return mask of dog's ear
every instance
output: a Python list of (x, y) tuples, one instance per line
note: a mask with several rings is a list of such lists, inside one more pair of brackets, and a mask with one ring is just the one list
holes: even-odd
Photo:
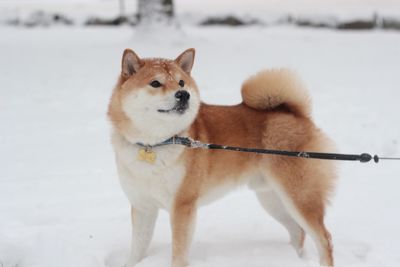
[(135, 52), (130, 49), (125, 49), (123, 54), (122, 61), (122, 69), (121, 74), (124, 78), (128, 78), (133, 75), (139, 70), (142, 65), (142, 62)]
[(191, 70), (193, 66), (195, 55), (195, 49), (193, 48), (191, 48), (186, 50), (178, 56), (175, 60), (175, 61), (186, 73), (190, 75)]

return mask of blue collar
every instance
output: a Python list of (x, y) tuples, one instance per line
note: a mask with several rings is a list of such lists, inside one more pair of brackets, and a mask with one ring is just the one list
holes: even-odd
[(170, 138), (160, 143), (159, 143), (152, 145), (146, 144), (139, 142), (136, 143), (137, 145), (146, 149), (147, 150), (151, 150), (152, 148), (169, 145), (181, 145), (192, 148), (208, 148), (209, 144), (204, 144), (199, 141), (196, 141), (189, 137), (186, 137), (174, 136)]
[(149, 149), (162, 146), (177, 144), (180, 145), (185, 145), (189, 144), (189, 138), (176, 136), (174, 136), (160, 143), (157, 143), (153, 145), (146, 144), (139, 142), (135, 143), (138, 145), (145, 148)]

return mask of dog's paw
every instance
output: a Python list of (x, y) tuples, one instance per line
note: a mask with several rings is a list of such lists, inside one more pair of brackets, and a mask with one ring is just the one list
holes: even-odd
[(124, 267), (132, 267), (136, 266), (136, 265), (140, 260), (132, 258), (130, 258), (126, 264), (125, 263)]
[(128, 251), (121, 249), (117, 249), (117, 250), (110, 252), (110, 253), (105, 259), (104, 265), (107, 267), (127, 267), (126, 260), (129, 256)]
[(172, 267), (187, 267), (189, 266), (187, 262), (188, 261), (182, 260), (173, 260), (172, 265)]

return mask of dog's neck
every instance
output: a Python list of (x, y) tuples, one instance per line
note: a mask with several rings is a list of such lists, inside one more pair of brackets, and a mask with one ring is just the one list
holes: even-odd
[(125, 130), (121, 132), (117, 130), (117, 132), (124, 140), (132, 145), (143, 147), (150, 147), (148, 148), (160, 146), (166, 142), (170, 141), (171, 140), (176, 136), (188, 136), (188, 134), (189, 130), (187, 129), (183, 131), (177, 133), (171, 136), (152, 136), (141, 134), (136, 131), (133, 132), (126, 129)]

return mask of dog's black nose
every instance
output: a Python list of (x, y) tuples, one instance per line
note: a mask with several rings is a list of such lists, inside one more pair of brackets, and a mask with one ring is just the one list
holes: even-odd
[(183, 102), (187, 102), (190, 98), (190, 93), (185, 90), (180, 90), (176, 92), (175, 97), (178, 101)]

